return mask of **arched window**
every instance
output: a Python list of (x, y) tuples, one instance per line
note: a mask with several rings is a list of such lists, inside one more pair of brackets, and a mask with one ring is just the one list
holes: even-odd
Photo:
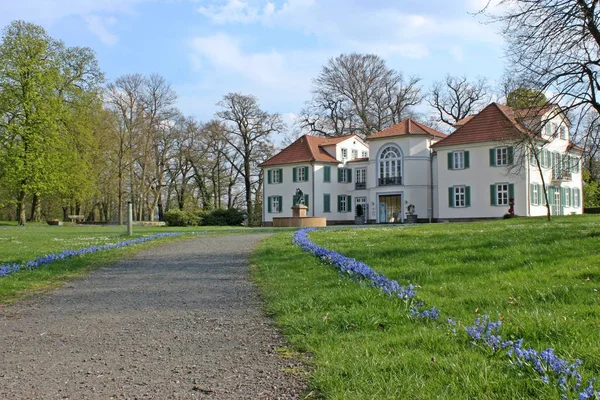
[(400, 151), (397, 147), (391, 145), (386, 147), (380, 152), (379, 161), (379, 186), (392, 185), (402, 185), (402, 155)]

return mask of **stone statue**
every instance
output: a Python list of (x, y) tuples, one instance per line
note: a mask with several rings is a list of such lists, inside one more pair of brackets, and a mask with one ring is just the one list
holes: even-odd
[(296, 206), (306, 205), (304, 203), (304, 196), (303, 191), (299, 188), (297, 188), (293, 199), (294, 203), (293, 205)]

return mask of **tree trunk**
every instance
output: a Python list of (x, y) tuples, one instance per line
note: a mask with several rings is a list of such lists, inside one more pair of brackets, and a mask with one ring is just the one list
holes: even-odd
[(34, 193), (32, 203), (31, 212), (31, 216), (30, 220), (33, 222), (40, 222), (41, 220), (41, 200), (40, 196), (36, 193)]
[(25, 204), (26, 192), (22, 189), (19, 193), (18, 200), (17, 198), (18, 204), (18, 224), (23, 227), (26, 223), (26, 215)]
[(69, 211), (69, 207), (63, 205), (62, 207), (63, 215), (63, 221), (68, 221), (69, 217), (68, 219)]

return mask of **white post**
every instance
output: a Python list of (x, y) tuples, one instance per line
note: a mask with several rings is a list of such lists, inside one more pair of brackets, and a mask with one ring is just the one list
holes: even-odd
[(132, 236), (133, 232), (133, 215), (132, 202), (130, 201), (128, 201), (128, 207), (127, 226), (127, 232), (128, 236)]

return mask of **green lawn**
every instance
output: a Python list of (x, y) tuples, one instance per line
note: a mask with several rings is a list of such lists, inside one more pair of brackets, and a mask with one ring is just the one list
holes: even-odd
[[(0, 264), (22, 263), (50, 253), (56, 253), (70, 249), (74, 250), (91, 246), (119, 242), (129, 239), (126, 235), (126, 226), (49, 226), (45, 224), (30, 224), (25, 227), (19, 227), (12, 223), (0, 223)], [(68, 280), (87, 273), (92, 269), (129, 256), (143, 248), (168, 241), (177, 240), (177, 238), (162, 238), (157, 240), (127, 248), (110, 250), (56, 262), (31, 271), (24, 271), (4, 277), (0, 277), (0, 304), (10, 302), (37, 291), (50, 289), (59, 286)], [(133, 238), (166, 232), (176, 232), (206, 234), (212, 235), (269, 232), (274, 230), (237, 227), (190, 227), (186, 228), (166, 227), (148, 227), (134, 226)]]
[(552, 346), (561, 357), (571, 360), (582, 359), (585, 377), (600, 376), (600, 218), (595, 216), (557, 218), (549, 223), (542, 219), (517, 219), (480, 223), (446, 224), (316, 231), (309, 236), (317, 243), (367, 263), (375, 270), (405, 285), (411, 283), (418, 285), (418, 298), (442, 310), (442, 323), (411, 320), (404, 308), (375, 289), (340, 276), (337, 272), (291, 244), (291, 234), (276, 235), (264, 242), (253, 257), (254, 274), (269, 308), (293, 346), (312, 356), (311, 388), (326, 399), (381, 399), (412, 398), (483, 399), (559, 399), (558, 390), (541, 382), (534, 373), (509, 365), (507, 359), (470, 345), (462, 327), (452, 336), (444, 326), (445, 317), (450, 316), (470, 325), (477, 316), (488, 314), (493, 319), (503, 318), (502, 336), (509, 338), (523, 337), (526, 345), (540, 350)]

